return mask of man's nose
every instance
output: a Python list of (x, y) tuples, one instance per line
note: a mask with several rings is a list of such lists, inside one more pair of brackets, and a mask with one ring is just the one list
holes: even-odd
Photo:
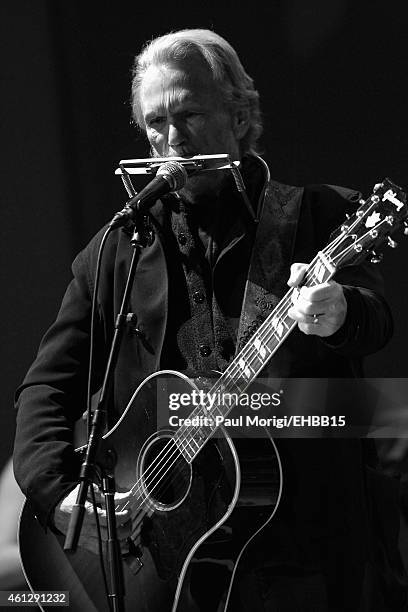
[(170, 122), (168, 129), (168, 145), (171, 147), (176, 147), (182, 145), (184, 141), (184, 137), (180, 128), (176, 122)]

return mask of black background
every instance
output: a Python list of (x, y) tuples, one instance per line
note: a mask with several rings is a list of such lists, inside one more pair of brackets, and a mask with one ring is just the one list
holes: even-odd
[[(325, 182), (358, 188), (368, 197), (373, 185), (387, 175), (403, 187), (408, 184), (407, 77), (407, 2), (338, 0), (247, 2), (144, 2), (20, 0), (0, 3), (1, 73), (1, 245), (2, 253), (1, 340), (2, 403), (0, 411), (0, 466), (11, 451), (14, 427), (13, 393), (34, 356), (40, 338), (54, 316), (70, 274), (69, 265), (74, 255), (125, 201), (126, 194), (114, 170), (120, 158), (148, 156), (144, 139), (130, 124), (129, 94), (132, 59), (146, 40), (181, 27), (211, 27), (234, 45), (260, 93), (265, 120), (264, 155), (275, 179), (293, 184)], [(382, 267), (396, 324), (394, 340), (382, 351), (367, 360), (367, 376), (406, 377), (408, 360), (406, 355), (407, 265), (408, 241), (395, 251), (388, 249)]]

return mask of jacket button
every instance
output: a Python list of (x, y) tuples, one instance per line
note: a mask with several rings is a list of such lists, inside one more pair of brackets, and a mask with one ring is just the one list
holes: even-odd
[(211, 348), (207, 345), (201, 345), (199, 349), (200, 355), (204, 357), (206, 357), (210, 355), (212, 351), (211, 352)]
[(187, 238), (185, 234), (181, 232), (178, 235), (178, 240), (179, 244), (183, 246), (184, 245), (187, 243)]
[(193, 301), (199, 304), (203, 303), (205, 298), (204, 293), (200, 291), (197, 291), (193, 293)]

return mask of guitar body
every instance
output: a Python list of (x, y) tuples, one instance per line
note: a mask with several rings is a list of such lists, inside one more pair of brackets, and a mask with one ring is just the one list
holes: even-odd
[[(235, 576), (250, 562), (246, 554), (249, 545), (272, 517), (277, 507), (281, 491), (281, 467), (274, 443), (265, 431), (265, 438), (231, 440), (225, 430), (221, 430), (222, 435), (209, 439), (191, 463), (185, 459), (188, 449), (174, 443), (173, 431), (157, 428), (157, 411), (164, 409), (163, 402), (170, 384), (172, 392), (190, 393), (198, 388), (186, 376), (173, 371), (163, 371), (150, 376), (138, 388), (121, 418), (112, 430), (105, 435), (98, 451), (98, 465), (114, 467), (117, 491), (132, 491), (132, 544), (124, 555), (125, 609), (137, 612), (220, 612), (226, 610), (233, 612), (230, 606)], [(103, 583), (99, 557), (79, 546), (75, 554), (63, 552), (64, 537), (42, 529), (26, 502), (22, 512), (19, 534), (21, 559), (28, 583), (33, 591), (66, 590), (70, 595), (70, 609), (74, 611), (109, 612)]]

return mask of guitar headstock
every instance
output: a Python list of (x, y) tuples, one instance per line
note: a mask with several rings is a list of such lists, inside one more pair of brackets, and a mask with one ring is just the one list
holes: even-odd
[(408, 210), (406, 193), (399, 187), (386, 178), (374, 187), (372, 194), (365, 200), (360, 200), (360, 205), (356, 212), (346, 220), (334, 233), (335, 237), (325, 251), (336, 268), (346, 265), (354, 264), (368, 257), (374, 264), (382, 260), (382, 254), (377, 249), (385, 244), (393, 248), (398, 245), (391, 237), (399, 228), (404, 227), (404, 234), (408, 234)]

